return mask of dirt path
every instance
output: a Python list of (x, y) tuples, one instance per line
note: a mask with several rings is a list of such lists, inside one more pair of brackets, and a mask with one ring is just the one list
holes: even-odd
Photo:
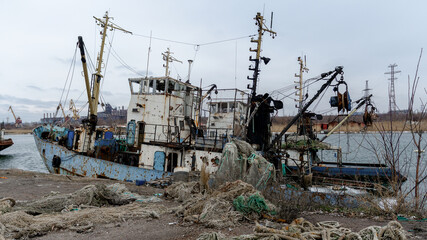
[[(49, 232), (47, 235), (37, 237), (36, 239), (63, 239), (67, 240), (78, 239), (154, 239), (158, 240), (163, 239), (196, 239), (202, 232), (220, 231), (228, 236), (233, 236), (253, 233), (254, 223), (246, 222), (239, 225), (233, 228), (219, 229), (214, 229), (206, 228), (199, 224), (188, 225), (183, 223), (173, 213), (166, 213), (161, 215), (158, 219), (148, 219), (126, 220), (119, 223), (99, 224), (94, 226), (93, 231), (86, 233), (78, 233), (70, 230)], [(24, 171), (20, 170), (0, 170), (0, 198), (7, 197), (11, 197), (18, 201), (25, 201), (37, 199), (49, 194), (52, 191), (63, 193), (71, 193), (89, 184), (110, 184), (118, 182), (113, 180), (72, 177)], [(339, 221), (343, 227), (349, 228), (354, 231), (358, 231), (368, 226), (376, 225), (383, 226), (387, 224), (389, 220), (375, 220), (371, 218), (358, 218), (325, 214), (303, 213), (302, 217), (313, 223), (320, 221)], [(401, 222), (405, 230), (415, 234), (420, 239), (427, 239), (427, 223), (423, 222)], [(131, 183), (125, 183), (129, 190), (145, 196), (152, 196), (156, 193), (163, 193), (163, 189), (154, 188), (146, 186), (137, 186)], [(177, 202), (170, 200), (165, 200), (161, 203), (169, 208), (178, 206)]]

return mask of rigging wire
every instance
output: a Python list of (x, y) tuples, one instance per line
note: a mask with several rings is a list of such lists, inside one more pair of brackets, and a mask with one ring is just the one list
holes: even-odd
[[(286, 95), (280, 99), (277, 100), (282, 100), (286, 98), (288, 98), (292, 95), (296, 93), (298, 90), (296, 90), (290, 93), (291, 94)], [(308, 84), (307, 84), (306, 88), (307, 87), (323, 79), (317, 79), (317, 80), (312, 82)]]
[(104, 97), (103, 96), (102, 91), (106, 76), (109, 59), (111, 52), (112, 43), (114, 39), (115, 34), (115, 30), (114, 29), (113, 34), (111, 40), (109, 39), (107, 34), (106, 37), (108, 38), (107, 40), (108, 42), (110, 47), (108, 52), (107, 57), (104, 68), (103, 81), (101, 83), (100, 90), (100, 94), (101, 106), (104, 111), (104, 103), (106, 103), (106, 101)]
[[(193, 61), (190, 67), (190, 72), (192, 72), (194, 65), (196, 61), (197, 54), (200, 48), (200, 46), (194, 46), (194, 51), (195, 51), (192, 61), (193, 59)], [(187, 79), (189, 79), (190, 75), (189, 77), (187, 73)]]
[(252, 34), (252, 35), (245, 36), (233, 38), (232, 39), (228, 39), (216, 41), (210, 42), (200, 44), (196, 44), (199, 46), (203, 46), (215, 44), (231, 41), (239, 40), (241, 39), (248, 38), (256, 36), (256, 34)]
[(69, 94), (71, 87), (71, 85), (72, 83), (75, 70), (76, 57), (76, 53), (74, 56), (73, 63), (74, 61), (73, 68), (71, 78), (67, 92), (64, 102), (64, 104), (62, 106), (63, 108), (66, 103), (68, 99)]
[(241, 39), (248, 38), (256, 36), (256, 34), (253, 34), (239, 37), (228, 39), (221, 40), (203, 43), (192, 43), (174, 40), (156, 37), (143, 35), (141, 34), (134, 33), (133, 36), (141, 37), (146, 38), (153, 39), (161, 41), (165, 41), (168, 42), (181, 44), (186, 45), (199, 46), (197, 47), (203, 46), (216, 44), (225, 42), (238, 40)]
[(175, 70), (177, 75), (177, 79), (181, 79), (181, 77), (175, 64), (173, 63), (176, 61), (173, 61), (171, 62), (173, 67), (174, 67)]
[(107, 39), (110, 46), (109, 49), (107, 56), (106, 62), (104, 70), (104, 81), (102, 81), (101, 86), (101, 90), (103, 87), (103, 85), (105, 81), (107, 70), (109, 59), (111, 53), (112, 43), (114, 39), (115, 34), (115, 30), (114, 29), (113, 34), (110, 42), (110, 38), (109, 40), (108, 35), (106, 35), (108, 39)]
[[(276, 89), (278, 90), (274, 90), (268, 93), (271, 95), (276, 93), (275, 92), (283, 93), (281, 94), (284, 95), (283, 92), (286, 92), (295, 88), (295, 84), (291, 84), (291, 85), (286, 86), (282, 88)], [(311, 78), (304, 81), (304, 85), (303, 89), (308, 88), (308, 86), (320, 80), (321, 80), (320, 76), (316, 76), (318, 77)], [(289, 95), (285, 95), (284, 99), (295, 93), (299, 90), (296, 90)], [(315, 80), (317, 81), (314, 81)], [(313, 81), (315, 82), (312, 82)]]
[(313, 111), (315, 111), (319, 104), (322, 98), (323, 98), (329, 87), (329, 84), (327, 87), (323, 92), (317, 103), (312, 110)]
[(86, 89), (83, 89), (83, 90), (80, 95), (74, 102), (77, 103), (82, 95), (85, 93)]
[[(163, 41), (175, 43), (186, 45), (197, 45), (193, 43), (190, 43), (178, 41), (167, 39), (160, 38), (156, 37), (151, 37), (153, 39)], [(151, 36), (141, 35), (143, 34), (138, 34), (134, 33), (133, 36), (141, 37), (146, 38), (151, 38), (149, 37)]]
[(324, 115), (331, 112), (337, 110), (333, 108), (329, 108), (331, 109), (326, 109), (319, 111), (321, 115)]
[[(76, 46), (74, 53), (73, 59), (72, 59), (70, 67), (64, 85), (61, 95), (60, 100), (58, 106), (61, 104), (62, 106), (62, 99), (68, 82), (70, 78), (70, 74), (72, 70), (73, 69), (74, 69), (75, 62), (77, 51), (77, 43)], [(59, 109), (57, 108), (55, 115), (56, 118)], [(70, 79), (70, 85), (71, 83), (72, 79), (71, 81)], [(68, 93), (67, 91), (67, 95), (68, 97)], [(71, 79), (73, 76), (72, 74)]]
[(142, 77), (144, 77), (144, 75), (140, 73), (127, 64), (118, 54), (111, 45), (111, 55), (123, 66), (130, 71)]
[(84, 45), (85, 51), (87, 54), (86, 54), (90, 64), (88, 64), (89, 68), (92, 68), (88, 70), (90, 71), (88, 72), (94, 72), (95, 70), (96, 69), (94, 64), (93, 63), (89, 53), (86, 47), (86, 45)]

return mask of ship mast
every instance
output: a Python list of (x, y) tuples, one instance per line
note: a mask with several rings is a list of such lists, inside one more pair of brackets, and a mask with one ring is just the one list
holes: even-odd
[[(251, 38), (251, 42), (257, 43), (257, 48), (255, 49), (250, 48), (249, 50), (252, 52), (256, 52), (256, 56), (254, 60), (251, 55), (249, 59), (249, 60), (255, 62), (255, 63), (254, 67), (250, 66), (248, 70), (255, 71), (253, 72), (253, 76), (252, 78), (248, 76), (247, 78), (248, 80), (252, 80), (252, 86), (248, 85), (248, 89), (251, 89), (251, 96), (253, 100), (256, 95), (257, 86), (259, 71), (260, 73), (259, 66), (260, 60), (263, 60), (266, 65), (270, 60), (269, 58), (260, 56), (261, 50), (262, 37), (264, 33), (265, 32), (269, 32), (273, 39), (277, 34), (277, 33), (271, 30), (272, 26), (272, 22), (271, 20), (270, 28), (268, 28), (265, 24), (264, 16), (263, 16), (258, 12), (255, 18), (256, 22), (255, 24), (258, 25), (258, 39), (254, 40), (256, 39)], [(271, 19), (272, 20), (272, 16)]]
[[(306, 66), (306, 59), (304, 55), (304, 62), (301, 57), (297, 57), (299, 58), (297, 60), (300, 66), (299, 70), (299, 74), (295, 74), (295, 77), (299, 78), (298, 79), (298, 81), (293, 81), (298, 85), (294, 87), (298, 90), (295, 94), (299, 98), (294, 101), (298, 101), (298, 104), (294, 107), (298, 108), (298, 112), (300, 112), (303, 107), (303, 100), (304, 102), (303, 95), (303, 73), (308, 71), (309, 70)], [(297, 125), (298, 133), (301, 134), (302, 129), (304, 133), (305, 132), (303, 124), (304, 119), (300, 118), (299, 119)]]
[[(266, 66), (269, 62), (270, 58), (260, 56), (261, 52), (262, 37), (265, 32), (269, 32), (273, 39), (277, 35), (276, 32), (272, 31), (272, 21), (271, 21), (269, 29), (265, 24), (265, 18), (258, 12), (254, 19), (258, 28), (258, 39), (251, 38), (251, 42), (257, 43), (257, 48), (255, 49), (250, 48), (249, 50), (256, 53), (255, 58), (249, 57), (250, 62), (254, 62), (254, 66), (250, 65), (249, 70), (254, 72), (252, 77), (247, 76), (247, 79), (252, 80), (252, 86), (248, 85), (248, 89), (251, 89), (250, 108), (248, 114), (246, 132), (246, 136), (249, 143), (257, 146), (256, 149), (263, 150), (269, 144), (271, 136), (271, 132), (269, 127), (271, 123), (270, 112), (272, 109), (270, 106), (271, 98), (266, 94), (257, 96), (257, 85), (258, 81), (260, 60), (262, 60)], [(272, 20), (273, 15), (272, 13), (271, 20)]]
[(174, 53), (169, 51), (171, 50), (168, 48), (167, 47), (167, 51), (163, 53), (162, 52), (163, 59), (166, 63), (162, 66), (165, 67), (165, 76), (168, 77), (170, 73), (169, 70), (169, 63), (170, 63), (174, 61), (182, 63), (183, 62), (173, 57), (174, 56), (170, 55)]
[(103, 58), (105, 42), (107, 30), (112, 30), (116, 29), (124, 32), (132, 34), (132, 32), (126, 30), (118, 26), (113, 23), (109, 23), (109, 20), (113, 18), (108, 16), (108, 10), (102, 19), (95, 17), (94, 18), (99, 26), (100, 25), (103, 29), (101, 33), (102, 35), (101, 46), (99, 54), (97, 60), (97, 65), (96, 72), (92, 76), (92, 90), (90, 87), (89, 80), (87, 74), (85, 74), (85, 79), (88, 98), (90, 115), (89, 119), (91, 123), (96, 125), (97, 119), (97, 115), (99, 96), (100, 84), (103, 77), (101, 73), (102, 69)]
[(298, 84), (300, 85), (295, 88), (299, 91), (295, 94), (300, 97), (299, 98), (297, 101), (300, 103), (295, 107), (298, 108), (300, 111), (303, 106), (303, 74), (304, 72), (308, 72), (309, 70), (306, 66), (306, 60), (304, 55), (304, 62), (301, 57), (297, 57), (299, 58), (297, 60), (300, 66), (300, 69), (299, 74), (295, 74), (295, 78), (296, 76), (298, 79), (298, 81), (293, 82)]
[(101, 73), (102, 69), (103, 57), (106, 34), (107, 30), (112, 30), (116, 29), (124, 32), (132, 34), (132, 33), (119, 27), (113, 23), (109, 23), (110, 18), (107, 11), (103, 19), (101, 19), (94, 17), (98, 25), (100, 25), (103, 29), (101, 33), (102, 37), (101, 46), (99, 54), (97, 60), (97, 65), (96, 72), (92, 74), (92, 82), (89, 82), (89, 76), (87, 67), (87, 63), (85, 53), (85, 48), (82, 36), (78, 36), (78, 45), (80, 50), (81, 58), (82, 63), (89, 106), (89, 113), (88, 119), (84, 120), (86, 127), (85, 127), (88, 131), (81, 135), (82, 141), (83, 143), (79, 149), (80, 152), (85, 152), (93, 149), (94, 145), (94, 135), (97, 123), (97, 116), (99, 96), (100, 84), (103, 77)]

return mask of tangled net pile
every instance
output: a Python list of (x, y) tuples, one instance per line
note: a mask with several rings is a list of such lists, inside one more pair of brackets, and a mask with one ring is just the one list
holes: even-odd
[[(232, 227), (245, 218), (252, 219), (259, 219), (261, 215), (262, 211), (255, 211), (241, 212), (234, 209), (233, 202), (238, 197), (249, 198), (252, 196), (258, 196), (258, 200), (261, 196), (252, 185), (239, 180), (233, 182), (229, 182), (222, 185), (216, 190), (211, 193), (203, 195), (199, 192), (199, 184), (196, 182), (191, 182), (187, 183), (181, 182), (176, 183), (168, 187), (165, 192), (166, 196), (174, 198), (184, 203), (175, 210), (176, 215), (183, 218), (184, 222), (189, 222), (200, 223), (207, 227), (217, 228)], [(268, 209), (275, 210), (275, 206), (267, 202), (263, 199)], [(243, 202), (240, 199), (239, 203)]]
[(339, 223), (335, 221), (328, 221), (320, 222), (315, 225), (301, 218), (295, 220), (290, 224), (281, 225), (278, 227), (271, 227), (263, 226), (257, 223), (252, 234), (233, 237), (227, 237), (223, 234), (219, 232), (202, 233), (197, 240), (277, 240), (281, 239), (290, 240), (406, 240), (406, 237), (402, 227), (399, 222), (393, 221), (389, 222), (388, 225), (382, 227), (376, 226), (372, 226), (365, 228), (358, 232), (353, 232), (349, 229), (341, 227)]
[[(125, 221), (127, 219), (150, 218), (157, 218), (167, 210), (164, 206), (153, 204), (141, 204), (139, 200), (147, 198), (129, 192), (124, 184), (118, 184), (110, 185), (89, 185), (71, 194), (57, 194), (48, 196), (39, 200), (18, 204), (14, 207), (9, 204), (9, 208), (2, 208), (3, 215), (0, 211), (0, 240), (5, 239), (10, 239), (25, 238), (43, 235), (53, 230), (66, 229), (83, 232), (92, 230), (94, 224), (101, 223), (111, 223)], [(112, 207), (115, 205), (121, 205), (117, 207)]]
[(253, 185), (256, 189), (260, 190), (265, 188), (269, 182), (275, 180), (275, 168), (273, 164), (269, 162), (252, 148), (250, 144), (244, 141), (234, 139), (225, 145), (223, 151), (219, 167), (215, 175), (215, 185), (220, 185), (229, 182), (239, 180), (243, 180), (243, 181)]

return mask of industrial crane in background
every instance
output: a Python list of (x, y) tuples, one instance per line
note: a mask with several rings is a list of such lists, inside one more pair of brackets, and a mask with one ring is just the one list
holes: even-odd
[(63, 107), (61, 103), (60, 103), (57, 108), (57, 110), (58, 112), (60, 108), (61, 109), (63, 116), (64, 120), (63, 121), (64, 123), (68, 121), (69, 117), (69, 116), (66, 115)]
[(71, 98), (69, 105), (69, 110), (71, 110), (73, 114), (73, 117), (72, 118), (77, 121), (77, 119), (78, 121), (80, 117), (78, 113), (78, 108), (77, 110), (73, 100)]
[(18, 127), (16, 128), (22, 127), (22, 121), (20, 117), (18, 116), (17, 118), (12, 108), (12, 105), (11, 107), (10, 105), (8, 110), (10, 110), (13, 115), (13, 116), (15, 120), (15, 127)]

